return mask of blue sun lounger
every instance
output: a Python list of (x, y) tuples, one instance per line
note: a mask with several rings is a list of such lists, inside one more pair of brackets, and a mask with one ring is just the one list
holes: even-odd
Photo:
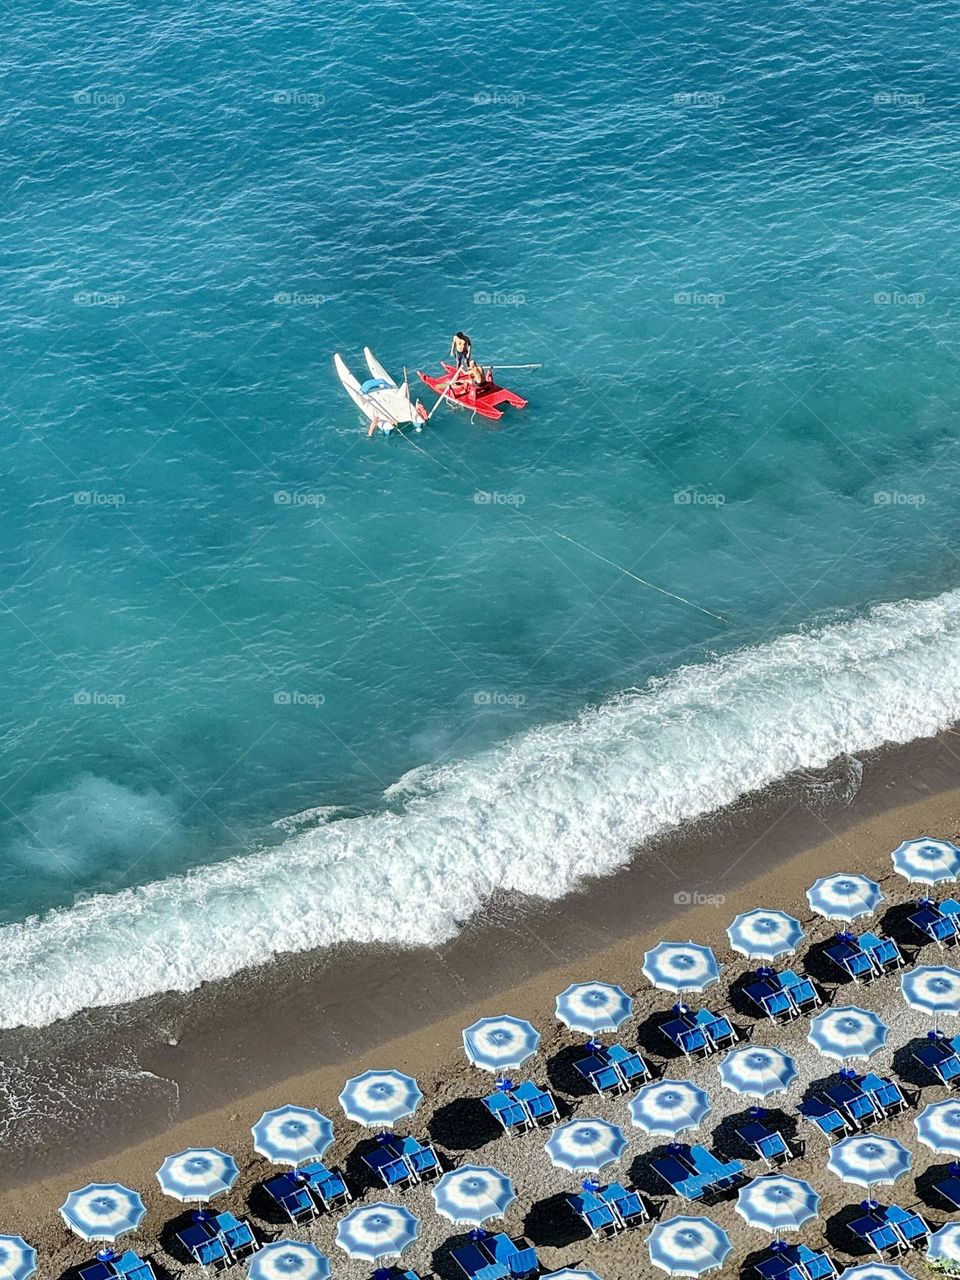
[(831, 1258), (823, 1251), (815, 1251), (802, 1244), (787, 1244), (781, 1241), (781, 1246), (759, 1262), (755, 1268), (765, 1280), (828, 1280), (839, 1275), (837, 1269)]
[(263, 1185), (264, 1191), (283, 1209), (294, 1224), (315, 1218), (318, 1212), (316, 1203), (306, 1183), (300, 1182), (292, 1173), (286, 1173), (267, 1180)]
[(704, 1180), (673, 1156), (667, 1156), (651, 1162), (653, 1170), (669, 1187), (672, 1193), (688, 1200), (700, 1200), (704, 1194)]
[(886, 1117), (891, 1117), (907, 1109), (908, 1103), (899, 1085), (894, 1081), (880, 1077), (876, 1073), (870, 1072), (863, 1076), (859, 1082), (861, 1088), (873, 1101)]
[(539, 1270), (539, 1262), (535, 1249), (525, 1244), (520, 1244), (505, 1233), (501, 1232), (490, 1236), (481, 1241), (481, 1248), (489, 1257), (492, 1263), (506, 1267), (508, 1274), (516, 1280), (523, 1280), (527, 1277), (538, 1275)]
[(893, 1226), (885, 1221), (879, 1214), (870, 1213), (849, 1223), (849, 1229), (854, 1236), (870, 1245), (881, 1259), (891, 1255), (898, 1256), (906, 1250), (905, 1242)]
[(746, 986), (743, 991), (749, 1000), (774, 1022), (785, 1022), (798, 1016), (798, 1011), (796, 1006), (779, 982), (769, 978), (760, 978), (759, 980)]
[(705, 1031), (690, 1019), (680, 1016), (669, 1020), (661, 1024), (659, 1030), (679, 1049), (688, 1057), (700, 1055), (706, 1056), (716, 1051)]
[(695, 1021), (698, 1027), (703, 1030), (716, 1050), (730, 1047), (739, 1042), (739, 1037), (729, 1019), (722, 1015), (716, 1015), (707, 1009), (701, 1009), (695, 1016)]
[(212, 1226), (234, 1260), (239, 1260), (243, 1257), (257, 1250), (259, 1246), (250, 1224), (246, 1219), (238, 1219), (232, 1212), (224, 1212), (214, 1216)]
[(745, 1180), (743, 1164), (738, 1160), (722, 1161), (701, 1145), (694, 1145), (689, 1148), (689, 1160), (693, 1167), (695, 1174), (703, 1180), (705, 1193), (709, 1195), (718, 1194), (737, 1185)]
[(824, 1097), (835, 1107), (846, 1115), (857, 1127), (862, 1128), (882, 1118), (883, 1114), (871, 1098), (854, 1079), (841, 1080), (838, 1084), (824, 1088)]
[(650, 1220), (650, 1212), (641, 1195), (636, 1190), (629, 1190), (619, 1182), (610, 1184), (598, 1192), (600, 1199), (612, 1208), (623, 1228), (627, 1230), (641, 1225)]
[(932, 940), (942, 949), (947, 946), (956, 944), (960, 932), (956, 916), (950, 913), (944, 915), (936, 903), (929, 900), (921, 900), (918, 904), (918, 910), (909, 917), (909, 921), (923, 937), (925, 941)]
[(388, 1145), (384, 1144), (366, 1153), (361, 1157), (363, 1162), (388, 1190), (406, 1190), (415, 1183), (416, 1177), (413, 1170), (403, 1157)]
[(185, 1228), (181, 1231), (176, 1233), (178, 1241), (194, 1260), (204, 1268), (219, 1268), (231, 1265), (231, 1260), (223, 1243), (204, 1223), (198, 1223)]
[(389, 1149), (396, 1151), (407, 1163), (412, 1170), (418, 1182), (430, 1181), (439, 1177), (442, 1171), (440, 1160), (435, 1149), (431, 1143), (422, 1143), (410, 1136), (392, 1140)]
[(539, 1087), (529, 1080), (517, 1086), (513, 1092), (513, 1098), (524, 1107), (533, 1125), (543, 1127), (551, 1125), (559, 1121), (559, 1114), (555, 1100), (550, 1092)]
[(639, 1053), (627, 1049), (619, 1044), (612, 1044), (606, 1050), (606, 1057), (608, 1062), (615, 1067), (627, 1086), (634, 1086), (644, 1083), (652, 1079), (652, 1074), (649, 1068)]
[(299, 1173), (306, 1178), (308, 1186), (322, 1209), (328, 1211), (350, 1204), (352, 1196), (341, 1172), (337, 1169), (328, 1169), (321, 1161), (317, 1160), (300, 1166)]
[(599, 1052), (595, 1052), (575, 1062), (574, 1067), (583, 1078), (588, 1081), (598, 1094), (611, 1093), (624, 1093), (628, 1086), (614, 1064), (610, 1063), (606, 1057), (601, 1057)]
[(155, 1280), (155, 1275), (151, 1263), (147, 1260), (141, 1258), (134, 1250), (127, 1250), (119, 1257), (114, 1259), (111, 1265), (115, 1275), (122, 1280)]
[(483, 1106), (500, 1124), (507, 1135), (512, 1136), (529, 1131), (532, 1127), (532, 1119), (523, 1104), (515, 1100), (508, 1091), (499, 1091), (482, 1098)]
[(956, 1210), (960, 1210), (960, 1177), (952, 1176), (934, 1185), (935, 1191)]
[(884, 1211), (886, 1222), (893, 1227), (900, 1234), (908, 1248), (914, 1248), (925, 1247), (930, 1237), (930, 1229), (920, 1214), (897, 1205), (892, 1205)]
[(616, 1235), (621, 1226), (613, 1208), (596, 1195), (590, 1192), (584, 1191), (579, 1193), (568, 1195), (567, 1200), (572, 1210), (588, 1228), (595, 1239)]
[(797, 1109), (801, 1117), (812, 1124), (830, 1141), (837, 1140), (854, 1132), (854, 1126), (835, 1106), (818, 1099), (813, 1098), (802, 1101)]
[(827, 948), (825, 953), (837, 969), (847, 978), (858, 984), (862, 982), (866, 983), (880, 976), (879, 970), (875, 968), (870, 956), (850, 934), (839, 934), (833, 944)]
[(784, 970), (779, 975), (781, 986), (788, 996), (799, 1014), (803, 1014), (822, 1005), (822, 1000), (813, 982), (792, 970)]
[(510, 1274), (509, 1269), (500, 1263), (493, 1261), (475, 1242), (451, 1251), (452, 1257), (469, 1280), (507, 1280)]
[(781, 1133), (768, 1127), (758, 1120), (751, 1120), (737, 1130), (739, 1136), (755, 1156), (763, 1161), (767, 1167), (779, 1166), (793, 1158), (795, 1154)]
[(860, 946), (868, 955), (880, 974), (886, 973), (902, 968), (905, 963), (904, 959), (896, 942), (888, 938), (882, 938), (872, 931), (867, 931), (860, 935), (859, 940)]
[(960, 1059), (951, 1042), (934, 1036), (927, 1043), (912, 1051), (911, 1056), (925, 1067), (943, 1084), (952, 1088), (960, 1078)]

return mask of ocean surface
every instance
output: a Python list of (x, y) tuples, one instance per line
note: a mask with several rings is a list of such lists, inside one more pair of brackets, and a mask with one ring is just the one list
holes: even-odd
[[(497, 889), (561, 896), (583, 875), (619, 866), (637, 841), (800, 767), (934, 731), (960, 716), (960, 302), (954, 272), (960, 174), (955, 12), (944, 3), (648, 4), (632, 10), (604, 2), (353, 4), (27, 0), (8, 16), (2, 112), (0, 546), (0, 769), (0, 1026), (31, 1024), (228, 974), (279, 952), (346, 940), (427, 942), (449, 935)], [(392, 371), (436, 369), (458, 327), (530, 402), (494, 430), (442, 406), (420, 436), (370, 439), (332, 372), (334, 350), (362, 375), (365, 342)]]

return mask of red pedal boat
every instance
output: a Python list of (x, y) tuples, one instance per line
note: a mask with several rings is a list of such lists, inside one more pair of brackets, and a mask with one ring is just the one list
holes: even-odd
[(457, 368), (443, 361), (444, 375), (436, 376), (417, 371), (418, 377), (436, 393), (452, 404), (460, 405), (490, 420), (499, 420), (504, 412), (498, 406), (504, 403), (522, 410), (528, 402), (515, 393), (491, 381), (481, 386), (463, 378), (451, 387)]

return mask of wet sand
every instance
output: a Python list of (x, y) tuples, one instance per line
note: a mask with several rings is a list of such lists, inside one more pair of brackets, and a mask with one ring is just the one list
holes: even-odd
[[(43, 1253), (41, 1274), (53, 1276), (91, 1256), (91, 1248), (69, 1236), (55, 1212), (67, 1190), (91, 1180), (123, 1180), (144, 1193), (150, 1211), (131, 1245), (165, 1241), (156, 1263), (174, 1274), (184, 1264), (168, 1234), (180, 1206), (161, 1197), (153, 1175), (163, 1156), (188, 1145), (216, 1144), (234, 1153), (244, 1172), (222, 1207), (250, 1213), (265, 1237), (281, 1231), (259, 1196), (248, 1195), (269, 1169), (252, 1151), (249, 1127), (264, 1109), (287, 1101), (318, 1106), (334, 1118), (339, 1140), (327, 1156), (364, 1184), (356, 1150), (366, 1134), (343, 1120), (335, 1099), (345, 1077), (370, 1065), (391, 1065), (417, 1074), (427, 1098), (409, 1131), (430, 1134), (451, 1164), (470, 1159), (497, 1164), (514, 1174), (519, 1194), (506, 1222), (511, 1231), (526, 1231), (550, 1267), (588, 1261), (606, 1280), (635, 1275), (645, 1252), (640, 1237), (600, 1244), (569, 1238), (573, 1224), (561, 1195), (577, 1181), (551, 1168), (536, 1134), (513, 1143), (491, 1134), (472, 1100), (489, 1089), (490, 1078), (465, 1064), (459, 1030), (482, 1013), (506, 1011), (531, 1018), (545, 1035), (530, 1075), (552, 1084), (564, 1111), (607, 1115), (629, 1125), (625, 1104), (580, 1097), (569, 1069), (569, 1050), (581, 1041), (553, 1020), (553, 998), (569, 981), (594, 977), (620, 982), (638, 997), (634, 1018), (624, 1029), (624, 1043), (639, 1041), (657, 1073), (691, 1075), (709, 1085), (715, 1108), (702, 1133), (710, 1137), (726, 1112), (743, 1112), (745, 1101), (719, 1090), (715, 1065), (667, 1062), (649, 1015), (670, 1008), (670, 996), (650, 990), (640, 975), (643, 951), (662, 937), (692, 938), (713, 944), (726, 965), (723, 988), (748, 965), (730, 951), (724, 930), (738, 910), (758, 904), (782, 906), (805, 920), (813, 943), (835, 929), (810, 917), (803, 890), (822, 872), (861, 869), (881, 879), (892, 902), (910, 901), (917, 893), (890, 872), (889, 851), (903, 838), (924, 832), (955, 837), (960, 829), (960, 736), (950, 733), (858, 761), (842, 760), (821, 774), (800, 776), (641, 849), (627, 868), (557, 902), (497, 902), (443, 947), (396, 953), (378, 947), (282, 958), (271, 966), (186, 996), (166, 996), (120, 1010), (96, 1012), (44, 1030), (2, 1034), (0, 1052), (5, 1070), (16, 1067), (5, 1094), (0, 1230), (24, 1232)], [(424, 1234), (405, 1260), (417, 1270), (453, 1277), (447, 1246), (463, 1233), (436, 1218), (427, 1190), (420, 1188), (404, 1201), (423, 1216)], [(831, 1075), (832, 1067), (805, 1044), (806, 1022), (784, 1033), (733, 1008), (735, 1021), (756, 1040), (791, 1042), (805, 1080)], [(907, 1018), (894, 980), (839, 999), (884, 1009), (900, 1034), (923, 1032)], [(824, 1151), (797, 1169), (844, 1206), (864, 1197), (823, 1171)], [(762, 1245), (761, 1233), (748, 1231), (728, 1203), (709, 1212), (733, 1232), (739, 1252)], [(652, 1141), (634, 1131), (626, 1162), (643, 1186)], [(335, 1275), (359, 1278), (370, 1273), (335, 1249)], [(331, 1251), (332, 1224), (318, 1224), (305, 1232)], [(915, 1147), (912, 1116), (887, 1129)], [(896, 1188), (898, 1203), (917, 1198), (911, 1176)], [(679, 1201), (667, 1200), (667, 1216), (683, 1210)]]

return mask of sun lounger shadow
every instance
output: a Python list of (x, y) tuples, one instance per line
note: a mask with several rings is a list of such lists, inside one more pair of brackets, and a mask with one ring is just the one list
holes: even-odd
[(896, 1049), (893, 1054), (892, 1061), (893, 1073), (901, 1083), (921, 1089), (936, 1083), (936, 1077), (915, 1055), (926, 1048), (930, 1042), (926, 1037), (915, 1037), (906, 1044)]
[(899, 945), (908, 966), (912, 965), (921, 939), (909, 918), (917, 912), (917, 904), (915, 899), (909, 902), (892, 906), (886, 910), (874, 931), (891, 938)]
[(731, 983), (728, 990), (728, 1002), (735, 1014), (749, 1026), (765, 1020), (762, 1012), (755, 1003), (747, 994), (747, 988), (756, 983), (756, 970), (752, 969), (742, 974)]
[[(262, 1175), (251, 1189), (248, 1200), (248, 1205), (251, 1215), (256, 1219), (262, 1240), (265, 1244), (271, 1240), (271, 1232), (263, 1230), (261, 1224), (266, 1224), (272, 1230), (272, 1238), (278, 1238), (290, 1228), (291, 1224), (281, 1205), (266, 1191), (264, 1183), (281, 1172), (279, 1166), (264, 1165)], [(174, 1221), (181, 1224), (180, 1229), (192, 1222), (192, 1212)], [(179, 1245), (175, 1248), (166, 1250), (179, 1259), (184, 1250)]]
[(479, 1097), (457, 1099), (436, 1109), (427, 1126), (430, 1137), (435, 1143), (449, 1151), (460, 1151), (477, 1150), (502, 1136), (502, 1130), (495, 1119), (485, 1107)]
[(846, 1204), (838, 1211), (825, 1220), (823, 1234), (827, 1243), (832, 1249), (858, 1258), (867, 1257), (875, 1258), (875, 1254), (869, 1243), (855, 1235), (851, 1230), (851, 1224), (863, 1218), (864, 1211), (860, 1203)]
[(758, 1122), (750, 1113), (761, 1108), (764, 1116), (759, 1121), (765, 1129), (774, 1134), (779, 1134), (794, 1154), (802, 1154), (804, 1142), (800, 1135), (797, 1117), (775, 1107), (767, 1108), (752, 1107), (727, 1117), (718, 1124), (713, 1131), (710, 1145), (717, 1155), (725, 1159), (757, 1160), (757, 1153), (744, 1141), (743, 1130), (750, 1132), (750, 1125)]
[[(639, 1051), (647, 1057), (661, 1058), (682, 1056), (680, 1050), (673, 1047), (661, 1031), (662, 1024), (669, 1019), (669, 1008), (656, 1011), (639, 1022), (637, 1029), (637, 1043)], [(700, 1007), (694, 1004), (694, 1008)]]
[(450, 1236), (434, 1250), (431, 1256), (431, 1273), (439, 1280), (464, 1280), (464, 1273), (453, 1256), (454, 1250), (464, 1248), (472, 1242), (469, 1232), (463, 1231), (461, 1233)]
[(572, 1211), (568, 1202), (568, 1193), (558, 1193), (533, 1203), (524, 1220), (523, 1233), (535, 1248), (544, 1246), (561, 1248), (590, 1239), (590, 1232), (584, 1221)]
[(957, 1174), (950, 1171), (957, 1166), (948, 1160), (944, 1162), (929, 1166), (916, 1176), (915, 1183), (917, 1197), (922, 1204), (941, 1213), (948, 1212), (953, 1213), (957, 1207), (938, 1188), (944, 1183), (948, 1191), (952, 1191), (951, 1179), (957, 1179)]
[(821, 987), (821, 992), (827, 996), (836, 986), (845, 987), (854, 983), (852, 977), (844, 973), (830, 957), (828, 951), (837, 946), (837, 934), (834, 933), (824, 940), (811, 944), (803, 958), (803, 968), (807, 975)]
[(182, 1212), (175, 1217), (165, 1222), (159, 1233), (159, 1243), (162, 1250), (179, 1265), (186, 1266), (195, 1266), (195, 1260), (188, 1251), (179, 1238), (179, 1233), (187, 1230), (194, 1225), (194, 1219), (195, 1207)]
[[(553, 1091), (579, 1098), (595, 1096), (595, 1091), (587, 1079), (576, 1070), (575, 1064), (585, 1058), (589, 1052), (583, 1043), (571, 1046), (566, 1046), (548, 1059), (546, 1066), (547, 1078)], [(558, 1106), (563, 1110), (563, 1099), (557, 1098)]]
[(666, 1191), (665, 1185), (662, 1179), (658, 1177), (653, 1168), (653, 1162), (667, 1157), (669, 1153), (667, 1143), (662, 1143), (650, 1151), (637, 1155), (631, 1163), (629, 1170), (629, 1181), (654, 1207), (654, 1217), (659, 1216), (659, 1209)]

